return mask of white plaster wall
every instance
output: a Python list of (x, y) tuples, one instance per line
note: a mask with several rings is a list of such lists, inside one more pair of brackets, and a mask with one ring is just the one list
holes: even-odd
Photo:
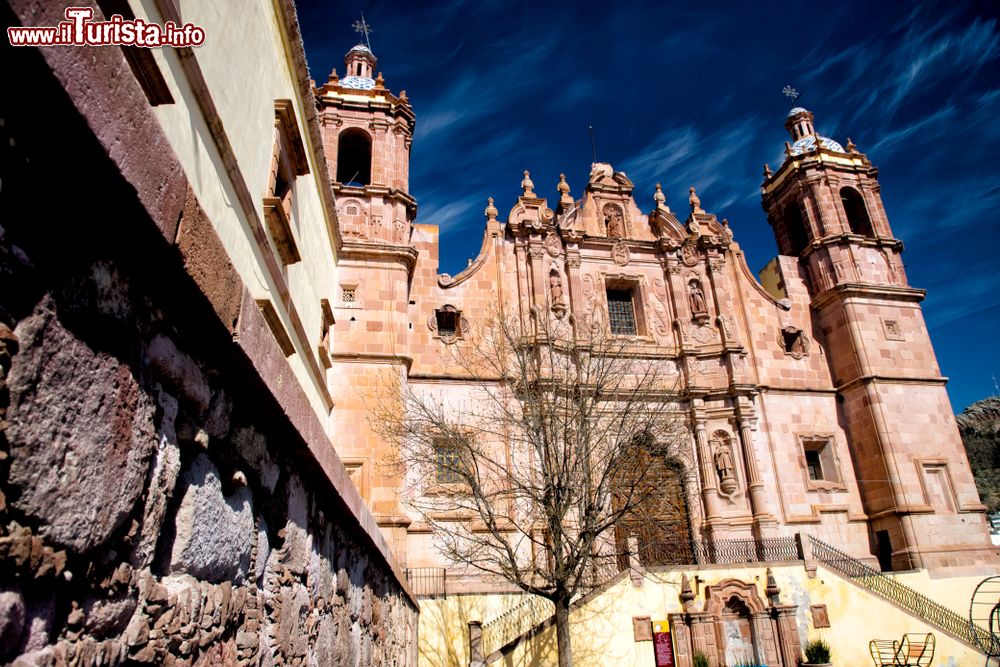
[[(316, 380), (306, 369), (302, 354), (315, 355), (322, 323), (320, 299), (335, 301), (336, 259), (330, 232), (333, 213), (325, 210), (319, 189), (329, 185), (321, 182), (313, 146), (304, 119), (304, 107), (294, 75), (291, 53), (277, 9), (270, 0), (251, 0), (212, 2), (182, 0), (179, 4), (181, 18), (205, 29), (205, 43), (193, 50), (219, 114), (241, 172), (263, 222), (261, 198), (265, 196), (274, 138), (274, 99), (292, 99), (311, 171), (294, 182), (292, 230), (302, 261), (284, 268), (286, 284), (309, 340), (305, 346), (299, 341), (277, 294), (277, 287), (264, 269), (264, 256), (257, 246), (201, 110), (173, 48), (153, 49), (154, 56), (176, 102), (154, 108), (159, 121), (198, 198), (236, 269), (254, 298), (271, 297), (297, 350), (288, 361), (326, 429), (331, 423)], [(133, 0), (131, 4), (137, 17), (163, 24), (153, 0)]]

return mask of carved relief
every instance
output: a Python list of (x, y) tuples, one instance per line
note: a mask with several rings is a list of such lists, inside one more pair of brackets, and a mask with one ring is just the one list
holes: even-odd
[(724, 315), (718, 315), (717, 320), (719, 330), (723, 344), (724, 344), (734, 339), (733, 338), (731, 327), (727, 319)]
[(341, 229), (344, 235), (350, 237), (367, 238), (367, 225), (365, 219), (367, 213), (364, 206), (359, 201), (351, 199), (344, 202), (339, 213), (341, 224)]
[(681, 247), (681, 259), (686, 266), (695, 266), (700, 261), (700, 255), (697, 249), (694, 245), (687, 243)]
[(707, 344), (711, 342), (716, 338), (716, 331), (706, 323), (703, 323), (692, 327), (692, 336), (698, 343)]
[(406, 242), (406, 223), (396, 218), (393, 222), (393, 242), (402, 244)]
[(558, 235), (554, 233), (549, 233), (545, 238), (543, 245), (548, 254), (553, 257), (557, 257), (562, 250), (562, 243)]
[(543, 258), (545, 254), (545, 250), (540, 247), (530, 247), (529, 252), (530, 256), (534, 259), (539, 260)]
[(667, 295), (663, 280), (659, 279), (654, 279), (654, 293), (652, 299), (652, 308), (656, 318), (655, 330), (658, 335), (663, 337), (667, 336), (669, 332), (668, 315), (664, 302), (666, 301)]
[(605, 218), (605, 223), (606, 235), (610, 238), (622, 238), (625, 234), (624, 217), (621, 208), (614, 204), (609, 203), (604, 206), (602, 210)]
[(882, 322), (886, 339), (899, 341), (906, 340), (898, 320), (890, 319), (883, 319)]
[(585, 311), (582, 315), (583, 321), (588, 324), (593, 324), (594, 315), (597, 311), (597, 297), (595, 283), (593, 275), (589, 274), (584, 274), (582, 278), (584, 299), (585, 307)]
[(620, 266), (624, 266), (628, 264), (630, 260), (630, 254), (627, 246), (623, 241), (619, 241), (612, 249), (612, 257), (615, 263)]

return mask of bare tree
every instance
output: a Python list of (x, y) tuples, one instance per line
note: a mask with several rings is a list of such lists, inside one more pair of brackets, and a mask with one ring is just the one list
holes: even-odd
[(455, 375), (466, 378), (460, 392), (437, 385), (414, 385), (398, 381), (373, 415), (379, 431), (395, 444), (406, 481), (406, 502), (431, 525), (437, 546), (452, 561), (495, 576), (554, 603), (560, 667), (572, 665), (569, 625), (570, 604), (574, 597), (605, 581), (623, 559), (622, 526), (638, 527), (654, 515), (680, 510), (664, 507), (656, 482), (667, 460), (686, 462), (690, 451), (676, 390), (677, 372), (671, 361), (643, 353), (634, 338), (612, 335), (603, 319), (591, 315), (576, 322), (538, 309), (527, 323), (498, 309), (446, 348), (445, 360)]

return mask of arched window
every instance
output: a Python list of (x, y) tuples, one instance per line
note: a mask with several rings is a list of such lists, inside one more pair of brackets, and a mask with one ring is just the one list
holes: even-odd
[(339, 138), (337, 165), (337, 182), (344, 184), (367, 185), (371, 183), (371, 163), (372, 159), (371, 140), (368, 134), (358, 128), (353, 128), (344, 131)]
[(786, 207), (781, 219), (785, 232), (786, 245), (782, 250), (785, 255), (798, 256), (805, 248), (808, 244), (808, 239), (806, 231), (806, 225), (801, 212), (798, 202), (794, 201)]
[(840, 190), (841, 200), (846, 214), (851, 231), (853, 233), (871, 237), (875, 235), (874, 234), (870, 218), (862, 196), (856, 189), (849, 187), (845, 187)]

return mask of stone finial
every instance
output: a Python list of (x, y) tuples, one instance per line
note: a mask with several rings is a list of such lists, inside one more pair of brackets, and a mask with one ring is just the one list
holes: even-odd
[(787, 156), (791, 156), (792, 154), (792, 147), (790, 143), (791, 142), (785, 141), (785, 155)]
[(655, 191), (653, 197), (655, 203), (657, 207), (663, 206), (665, 203), (665, 196), (662, 191), (662, 187), (660, 183), (655, 184)]
[(823, 137), (815, 130), (813, 134), (814, 140), (814, 150), (819, 151), (822, 147), (822, 143)]
[(484, 213), (488, 220), (492, 221), (496, 219), (498, 214), (498, 210), (494, 205), (494, 198), (489, 196), (488, 201), (488, 205), (485, 210)]
[(685, 572), (682, 576), (680, 598), (682, 602), (683, 609), (687, 612), (690, 611), (696, 596), (692, 590), (689, 580)]
[(765, 592), (772, 606), (776, 606), (780, 604), (779, 596), (781, 591), (777, 584), (772, 571), (771, 568), (766, 568), (766, 587)]
[(375, 89), (385, 89), (383, 74), (379, 72), (375, 80)]
[(566, 179), (565, 174), (560, 174), (560, 180), (557, 185), (557, 189), (560, 194), (560, 202), (564, 207), (573, 205), (573, 199), (570, 193), (570, 187)]
[(523, 192), (523, 196), (528, 197), (533, 197), (536, 195), (533, 191), (534, 186), (533, 182), (530, 178), (530, 172), (527, 170), (523, 171), (524, 177), (521, 183), (521, 185)]
[(692, 213), (704, 213), (704, 211), (701, 207), (701, 202), (699, 197), (697, 196), (695, 187), (689, 187), (689, 202), (691, 207)]
[(731, 242), (733, 240), (734, 236), (733, 232), (729, 224), (729, 220), (724, 218), (722, 222), (723, 234), (726, 240)]
[(336, 68), (333, 68), (328, 78), (328, 82), (335, 84), (339, 82), (339, 77)]
[(846, 147), (848, 152), (853, 154), (858, 152), (856, 146), (849, 136), (848, 138)]
[(773, 173), (770, 167), (769, 168), (769, 164), (765, 163), (763, 173), (763, 175), (766, 179), (771, 177)]
[(401, 90), (398, 96), (399, 101), (404, 102), (408, 102), (408, 98), (407, 94), (405, 90)]

